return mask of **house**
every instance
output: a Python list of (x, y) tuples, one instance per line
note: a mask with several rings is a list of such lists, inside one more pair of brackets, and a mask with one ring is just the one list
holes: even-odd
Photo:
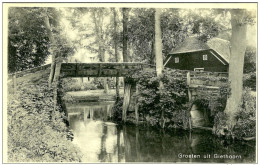
[(207, 42), (206, 43), (198, 39), (198, 37), (189, 37), (183, 42), (174, 49), (166, 58), (165, 63), (164, 61), (164, 66), (170, 68), (184, 70), (200, 71), (223, 72), (228, 72), (229, 62), (230, 50), (229, 41), (224, 40), (219, 38), (213, 38), (211, 39)]

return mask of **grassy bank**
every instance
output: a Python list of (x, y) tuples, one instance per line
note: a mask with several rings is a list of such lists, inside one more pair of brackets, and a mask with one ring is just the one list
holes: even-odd
[(81, 156), (79, 151), (67, 137), (68, 135), (68, 129), (63, 121), (65, 117), (60, 111), (58, 107), (56, 111), (53, 110), (53, 91), (48, 89), (46, 81), (42, 80), (42, 81), (32, 83), (28, 81), (25, 81), (18, 84), (16, 93), (10, 93), (11, 89), (9, 90), (8, 101), (8, 107), (7, 111), (8, 115), (8, 161), (11, 162), (80, 162)]
[[(114, 89), (110, 89), (108, 93), (104, 93), (104, 90), (102, 89), (97, 89), (95, 90), (76, 91), (72, 91), (66, 92), (66, 96), (65, 94), (64, 99), (67, 102), (89, 102), (106, 101), (114, 101), (116, 98), (116, 90)], [(124, 89), (122, 88), (121, 88), (119, 93), (121, 97), (124, 93)]]

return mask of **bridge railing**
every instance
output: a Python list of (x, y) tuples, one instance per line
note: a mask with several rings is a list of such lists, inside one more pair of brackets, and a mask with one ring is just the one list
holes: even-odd
[(218, 87), (224, 85), (228, 82), (228, 74), (224, 72), (196, 72), (192, 71), (191, 73), (190, 71), (190, 83), (194, 85), (201, 85), (210, 86), (214, 86)]
[(10, 74), (8, 74), (8, 79), (12, 79), (15, 75), (16, 78), (23, 77), (25, 75), (34, 73), (40, 71), (50, 69), (51, 64), (46, 64), (48, 65), (45, 65), (29, 69), (22, 71), (17, 72)]
[(188, 92), (189, 100), (193, 100), (196, 98), (202, 98), (209, 95), (212, 96), (219, 96), (220, 94), (220, 90), (219, 90), (221, 86), (226, 86), (228, 83), (228, 73), (222, 72), (202, 72), (188, 71), (187, 74), (187, 78)]
[[(196, 71), (184, 70), (174, 69), (175, 71), (176, 72), (180, 74), (176, 74), (176, 76), (182, 78), (182, 79), (187, 81), (187, 85), (188, 85), (191, 87), (205, 86), (212, 87), (218, 87), (227, 84), (228, 80), (228, 73), (226, 72), (218, 72), (200, 71)], [(164, 68), (170, 70), (172, 70), (169, 68)]]

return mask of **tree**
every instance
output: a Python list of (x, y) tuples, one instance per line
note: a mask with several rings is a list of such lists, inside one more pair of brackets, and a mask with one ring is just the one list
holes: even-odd
[(56, 55), (54, 50), (55, 50), (54, 46), (56, 46), (56, 40), (54, 38), (52, 30), (50, 23), (50, 19), (49, 18), (50, 16), (48, 14), (48, 8), (44, 8), (45, 19), (44, 20), (45, 25), (50, 43), (53, 46), (49, 47), (51, 48), (52, 58), (51, 67), (51, 71), (49, 77), (48, 84), (49, 88), (50, 88), (54, 78), (55, 72), (56, 59)]
[(131, 12), (132, 13), (129, 19), (128, 28), (127, 38), (129, 43), (131, 46), (133, 54), (132, 59), (134, 61), (139, 61), (151, 64), (154, 64), (155, 60), (153, 59), (155, 58), (154, 53), (154, 9), (138, 8), (136, 9), (132, 9)]
[[(103, 27), (105, 14), (107, 14), (107, 12), (105, 8), (93, 8), (91, 11), (91, 15), (95, 26), (96, 40), (98, 47), (98, 54), (101, 62), (105, 62), (105, 50), (104, 45), (105, 47), (104, 36), (104, 32)], [(105, 77), (103, 80), (104, 92), (107, 93), (108, 93), (108, 87), (107, 80)]]
[(231, 50), (229, 68), (229, 77), (231, 92), (231, 94), (227, 100), (227, 104), (225, 110), (226, 115), (227, 113), (228, 119), (228, 129), (231, 133), (235, 123), (236, 125), (235, 115), (238, 109), (238, 107), (241, 102), (242, 97), (243, 81), (243, 76), (244, 58), (246, 47), (246, 36), (247, 26), (245, 22), (246, 11), (241, 9), (233, 9), (229, 12), (231, 12), (231, 23), (232, 27), (231, 46)]
[[(119, 62), (118, 51), (118, 39), (117, 35), (118, 37), (117, 26), (118, 26), (117, 23), (117, 13), (115, 8), (112, 9), (113, 13), (114, 29), (114, 42), (115, 56), (116, 62)], [(119, 101), (119, 77), (116, 77), (116, 101)]]
[[(161, 9), (157, 8), (155, 10), (155, 17), (154, 15), (155, 21), (155, 48), (156, 66), (156, 73), (158, 78), (160, 78), (162, 75), (163, 67), (164, 69), (163, 63), (162, 46), (161, 29), (161, 23), (160, 19), (161, 13)], [(163, 129), (165, 124), (164, 114), (164, 110), (162, 110), (161, 119), (161, 125)], [(163, 84), (161, 80), (159, 83), (159, 90), (161, 94), (163, 89)]]
[[(122, 9), (123, 15), (123, 61), (125, 62), (129, 62), (129, 56), (127, 48), (128, 42), (128, 18), (129, 10), (128, 8), (124, 8)], [(131, 84), (127, 83), (125, 79), (124, 80), (124, 96), (122, 118), (125, 123), (126, 119), (126, 114), (129, 106), (130, 100), (131, 88)]]
[[(59, 85), (61, 65), (64, 59), (68, 56), (73, 54), (74, 52), (74, 48), (73, 44), (69, 43), (66, 37), (67, 36), (63, 34), (63, 29), (60, 25), (59, 23), (60, 19), (60, 12), (56, 11), (59, 9), (53, 8), (44, 8), (45, 18), (45, 24), (50, 42), (51, 42), (51, 47), (52, 57), (51, 70), (48, 83), (49, 89), (53, 84), (53, 89), (54, 95), (53, 93), (54, 106), (54, 110), (56, 110), (57, 103), (58, 99), (58, 85)], [(52, 28), (51, 25), (51, 21), (52, 23)], [(50, 18), (52, 18), (52, 22), (51, 20)]]
[(162, 47), (161, 30), (160, 18), (161, 14), (161, 9), (158, 9), (158, 7), (155, 11), (155, 48), (156, 64), (156, 69), (157, 77), (160, 77), (162, 74), (163, 68), (163, 64)]
[(129, 58), (127, 53), (128, 39), (128, 21), (129, 13), (130, 9), (128, 8), (124, 8), (122, 9), (123, 19), (123, 61), (125, 62), (129, 62)]
[(8, 73), (12, 73), (36, 67), (42, 65), (49, 56), (48, 46), (49, 48), (49, 40), (44, 20), (44, 13), (41, 8), (32, 8), (14, 7), (10, 7), (8, 13)]

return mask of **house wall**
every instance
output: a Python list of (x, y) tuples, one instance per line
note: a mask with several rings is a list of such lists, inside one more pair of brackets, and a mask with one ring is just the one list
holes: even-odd
[[(187, 53), (175, 54), (169, 55), (166, 60), (171, 56), (173, 56), (171, 58), (165, 66), (166, 67), (175, 69), (186, 70), (194, 70), (194, 68), (204, 68), (204, 71), (219, 72), (228, 72), (228, 65), (229, 64), (225, 65), (210, 52), (210, 50), (206, 50), (202, 51), (192, 52)], [(175, 57), (179, 57), (179, 63), (175, 63)], [(203, 55), (207, 55), (208, 60), (203, 60)], [(220, 57), (217, 58), (219, 58), (223, 61), (224, 60)]]

